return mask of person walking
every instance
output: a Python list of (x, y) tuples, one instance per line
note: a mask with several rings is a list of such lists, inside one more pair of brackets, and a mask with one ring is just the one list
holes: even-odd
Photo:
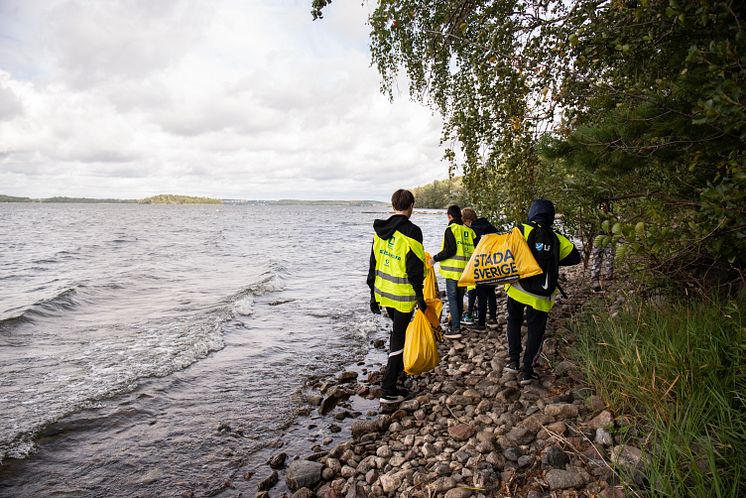
[[(496, 323), (497, 307), (496, 296), (495, 292), (496, 290), (494, 285), (476, 284), (475, 294), (477, 306), (477, 321), (476, 330), (485, 330), (488, 308), (492, 323)], [(477, 218), (475, 213), (475, 219), (470, 226), (475, 233), (475, 237), (474, 246), (476, 247), (483, 236), (487, 234), (493, 234), (497, 233), (497, 229), (484, 217)]]
[(407, 326), (411, 319), (416, 305), (424, 312), (427, 308), (423, 293), (423, 287), (425, 264), (425, 254), (421, 229), (409, 220), (413, 211), (415, 199), (410, 190), (398, 189), (392, 196), (393, 215), (386, 220), (376, 219), (373, 224), (374, 232), (367, 282), (371, 292), (370, 308), (373, 313), (380, 314), (382, 306), (386, 308), (387, 314), (393, 323), (389, 344), (389, 355), (384, 375), (381, 382), (382, 395), (379, 401), (383, 404), (399, 403), (410, 395), (406, 389), (397, 386), (397, 379), (403, 371), (403, 352)]
[(445, 278), (447, 298), (448, 299), (451, 321), (448, 333), (443, 336), (450, 339), (457, 339), (462, 337), (461, 328), (461, 317), (463, 313), (463, 301), (466, 288), (458, 286), (458, 281), (461, 276), (474, 249), (474, 232), (463, 223), (460, 207), (452, 204), (447, 210), (448, 224), (444, 234), (441, 251), (430, 259), (429, 264), (434, 266), (435, 262), (440, 262), (440, 274)]
[[(509, 361), (504, 370), (516, 373), (521, 372), (520, 385), (527, 385), (539, 379), (533, 368), (539, 356), (542, 346), (549, 312), (554, 305), (558, 282), (559, 266), (570, 266), (581, 262), (580, 254), (571, 241), (552, 229), (556, 209), (550, 200), (538, 199), (532, 202), (528, 215), (528, 222), (521, 225), (522, 232), (543, 271), (540, 275), (523, 279), (505, 286), (508, 295), (507, 306), (507, 332)], [(520, 367), (521, 343), (521, 329), (524, 318), (524, 310), (526, 310), (527, 336), (522, 368)]]
[[(475, 319), (477, 312), (476, 305), (477, 291), (475, 286), (471, 286), (466, 288), (466, 297), (467, 305), (466, 310), (461, 319), (461, 323), (468, 326), (474, 325)], [(472, 224), (476, 219), (476, 214), (475, 209), (468, 207), (462, 209), (462, 218), (464, 226), (468, 227), (473, 229)], [(479, 236), (476, 235), (472, 245), (476, 248)]]

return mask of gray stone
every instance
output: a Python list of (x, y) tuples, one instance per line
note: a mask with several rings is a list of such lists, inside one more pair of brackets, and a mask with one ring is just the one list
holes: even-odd
[(500, 478), (498, 473), (491, 469), (483, 469), (475, 472), (473, 478), (473, 486), (480, 489), (486, 490), (489, 495), (497, 491), (500, 485)]
[(415, 399), (411, 399), (413, 400), (407, 400), (402, 402), (399, 407), (403, 410), (408, 411), (415, 411), (419, 409), (420, 405), (419, 401)]
[(298, 490), (292, 494), (291, 498), (312, 498), (315, 496), (314, 495), (313, 491), (305, 487)]
[(558, 403), (556, 404), (552, 404), (545, 406), (544, 413), (549, 416), (552, 417), (573, 418), (578, 416), (578, 408), (576, 405), (567, 403)]
[(261, 481), (258, 486), (258, 491), (265, 491), (270, 489), (278, 482), (279, 478), (277, 471), (273, 471), (270, 475)]
[(560, 469), (551, 469), (544, 475), (544, 480), (551, 490), (556, 490), (572, 488), (578, 488), (585, 485), (585, 480), (579, 473)]
[(506, 459), (512, 461), (516, 462), (519, 458), (521, 455), (520, 450), (516, 447), (509, 447), (511, 448), (506, 448), (503, 453)]
[(643, 471), (644, 464), (647, 460), (646, 457), (640, 449), (626, 445), (619, 445), (614, 447), (611, 453), (611, 460), (614, 465), (622, 469), (626, 474), (631, 475), (635, 483), (641, 486), (645, 485), (647, 479)]
[(512, 387), (508, 387), (497, 394), (496, 399), (504, 403), (511, 403), (515, 401), (519, 398), (521, 394), (521, 390), (517, 388)]
[(610, 427), (613, 422), (613, 415), (608, 411), (604, 410), (596, 416), (589, 422), (589, 426), (594, 429), (602, 428), (606, 428)]
[(595, 440), (597, 443), (607, 447), (612, 446), (614, 442), (612, 435), (604, 429), (600, 427), (596, 429)]
[(401, 485), (401, 479), (398, 475), (394, 474), (385, 474), (381, 476), (379, 480), (384, 493), (390, 493), (397, 490)]
[(352, 435), (355, 437), (358, 437), (366, 434), (380, 431), (380, 427), (379, 423), (375, 420), (357, 420), (352, 423), (351, 428)]
[(313, 488), (320, 482), (322, 472), (324, 465), (320, 463), (307, 460), (294, 460), (288, 467), (286, 475), (286, 482), (289, 489), (293, 491), (304, 487)]
[(452, 438), (457, 441), (463, 441), (469, 439), (474, 433), (474, 429), (471, 425), (465, 424), (458, 424), (448, 428), (448, 432), (451, 437)]
[(565, 360), (558, 363), (554, 370), (555, 377), (559, 377), (578, 369), (573, 362)]
[(306, 398), (307, 401), (310, 405), (317, 406), (321, 404), (323, 397), (319, 395), (307, 395)]
[(278, 469), (283, 467), (285, 463), (287, 457), (286, 453), (282, 452), (271, 457), (268, 463), (272, 469)]
[(445, 498), (468, 498), (472, 496), (472, 491), (468, 489), (464, 488), (457, 487), (452, 489), (451, 489), (445, 493)]
[(325, 415), (333, 410), (337, 404), (338, 400), (335, 396), (328, 396), (322, 400), (318, 411), (321, 415)]
[(513, 441), (518, 445), (525, 445), (531, 443), (535, 438), (535, 432), (533, 432), (529, 429), (520, 427), (513, 427), (506, 435), (507, 438)]
[(347, 383), (355, 381), (358, 377), (358, 373), (353, 371), (346, 371), (339, 375), (338, 379), (337, 379), (339, 383)]
[(564, 469), (564, 468), (569, 462), (569, 458), (563, 450), (556, 446), (552, 446), (547, 449), (542, 457), (542, 463), (547, 466)]

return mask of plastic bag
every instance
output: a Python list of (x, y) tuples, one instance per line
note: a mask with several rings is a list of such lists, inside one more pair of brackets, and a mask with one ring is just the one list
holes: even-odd
[(542, 272), (519, 228), (515, 227), (509, 234), (487, 234), (482, 237), (459, 280), (458, 285), (464, 287), (477, 284), (490, 284), (494, 285), (516, 281), (520, 279), (540, 274)]
[(414, 375), (420, 374), (433, 369), (439, 363), (439, 355), (432, 327), (428, 319), (422, 311), (418, 309), (415, 313), (414, 319), (410, 323), (407, 329), (403, 354), (404, 370), (407, 374)]
[[(440, 298), (434, 268), (426, 264), (423, 292), (428, 307), (424, 313), (418, 309), (415, 313), (414, 318), (407, 328), (403, 355), (404, 367), (405, 372), (411, 375), (417, 375), (433, 369), (439, 363), (439, 354), (437, 348), (436, 339), (443, 340), (440, 336), (440, 320), (443, 304)], [(430, 254), (425, 253), (425, 261), (430, 261)]]

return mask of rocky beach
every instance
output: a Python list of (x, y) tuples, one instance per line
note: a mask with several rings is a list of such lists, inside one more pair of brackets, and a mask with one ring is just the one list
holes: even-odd
[[(308, 452), (291, 456), (279, 448), (268, 460), (266, 468), (242, 476), (255, 481), (256, 498), (287, 497), (353, 498), (370, 496), (448, 498), (518, 496), (523, 497), (626, 496), (619, 482), (620, 472), (644, 480), (639, 468), (643, 454), (620, 439), (625, 420), (608, 412), (602, 400), (583, 384), (583, 374), (568, 354), (574, 339), (565, 326), (568, 320), (590, 296), (583, 269), (570, 269), (565, 275), (568, 298), (560, 299), (550, 318), (538, 373), (541, 380), (528, 386), (520, 386), (516, 374), (502, 371), (507, 361), (503, 292), (498, 293), (498, 322), (484, 331), (471, 330), (461, 339), (440, 343), (441, 361), (435, 370), (407, 380), (408, 387), (417, 395), (393, 408), (378, 407), (380, 367), (363, 362), (356, 368), (346, 370), (335, 379), (311, 381), (306, 397), (308, 405), (300, 414), (307, 416), (307, 430)], [(383, 347), (380, 340), (373, 346)]]

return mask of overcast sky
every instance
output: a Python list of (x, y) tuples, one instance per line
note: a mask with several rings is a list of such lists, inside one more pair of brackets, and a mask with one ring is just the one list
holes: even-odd
[(300, 198), (307, 199), (389, 199), (393, 189), (418, 185), (447, 177), (447, 165), (440, 160), (440, 119), (400, 91), (392, 104), (379, 91), (380, 77), (370, 65), (366, 8), (359, 0), (336, 0), (325, 12), (324, 21), (311, 21), (309, 0), (0, 0), (0, 194), (36, 197), (59, 195), (95, 197), (138, 198), (161, 193), (252, 199)]

